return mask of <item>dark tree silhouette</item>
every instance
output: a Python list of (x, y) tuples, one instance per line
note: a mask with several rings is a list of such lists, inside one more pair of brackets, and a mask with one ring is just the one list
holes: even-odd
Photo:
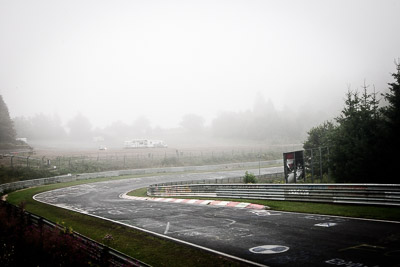
[(7, 106), (4, 101), (2, 96), (0, 94), (0, 145), (1, 143), (6, 144), (4, 143), (12, 144), (16, 142), (15, 137), (16, 139), (16, 132), (14, 128), (13, 122), (10, 118), (9, 112)]

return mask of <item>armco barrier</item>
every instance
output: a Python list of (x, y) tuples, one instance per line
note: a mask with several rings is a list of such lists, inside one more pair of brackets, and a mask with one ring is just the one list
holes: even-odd
[(152, 196), (184, 196), (234, 198), (299, 201), (312, 202), (359, 204), (379, 205), (400, 206), (400, 184), (301, 184), (188, 184), (186, 185), (152, 185), (148, 187), (147, 195)]
[(264, 167), (279, 164), (283, 164), (282, 160), (272, 160), (269, 161), (237, 163), (223, 164), (218, 165), (196, 166), (172, 167), (159, 168), (139, 169), (122, 170), (92, 173), (88, 173), (73, 175), (66, 175), (22, 181), (4, 184), (0, 184), (0, 195), (4, 192), (8, 192), (31, 187), (50, 184), (97, 178), (106, 177), (113, 177), (127, 175), (153, 174), (162, 173), (168, 173), (192, 171), (212, 171), (224, 169), (225, 170), (230, 169), (251, 167), (254, 168), (258, 168), (259, 164)]

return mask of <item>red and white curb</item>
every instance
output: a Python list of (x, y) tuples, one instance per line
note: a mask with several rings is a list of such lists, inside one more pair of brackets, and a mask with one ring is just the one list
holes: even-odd
[(208, 200), (186, 199), (164, 198), (145, 197), (141, 197), (129, 196), (125, 193), (120, 195), (120, 198), (133, 200), (148, 201), (161, 202), (178, 203), (187, 204), (204, 205), (208, 205), (225, 207), (244, 208), (261, 210), (267, 208), (263, 205), (255, 204), (243, 202), (222, 201), (214, 200)]

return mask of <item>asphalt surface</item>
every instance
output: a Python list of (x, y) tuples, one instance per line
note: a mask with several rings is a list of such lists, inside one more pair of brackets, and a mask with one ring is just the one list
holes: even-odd
[[(167, 237), (177, 239), (243, 259), (252, 264), (271, 266), (386, 266), (400, 266), (400, 224), (398, 223), (306, 214), (250, 209), (148, 201), (121, 199), (120, 194), (155, 183), (175, 181), (213, 179), (242, 176), (245, 171), (225, 171), (199, 174), (178, 174), (102, 182), (64, 188), (35, 195), (36, 200), (68, 209), (108, 219), (123, 224), (141, 228)], [(282, 168), (261, 169), (261, 174), (282, 171)], [(258, 174), (258, 169), (250, 171)]]

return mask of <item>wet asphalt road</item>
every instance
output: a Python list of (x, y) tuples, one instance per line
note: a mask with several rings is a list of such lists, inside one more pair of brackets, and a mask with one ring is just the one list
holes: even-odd
[[(150, 184), (164, 182), (202, 179), (212, 179), (242, 176), (244, 171), (219, 172), (192, 174), (177, 174), (95, 183), (64, 188), (43, 193), (36, 196), (36, 200), (76, 211), (109, 219), (126, 225), (130, 225), (241, 258), (256, 264), (273, 266), (400, 266), (400, 224), (395, 223), (306, 214), (212, 206), (122, 199), (121, 194)], [(278, 168), (261, 169), (262, 173), (270, 173), (282, 171)], [(258, 169), (250, 171), (258, 174)]]

